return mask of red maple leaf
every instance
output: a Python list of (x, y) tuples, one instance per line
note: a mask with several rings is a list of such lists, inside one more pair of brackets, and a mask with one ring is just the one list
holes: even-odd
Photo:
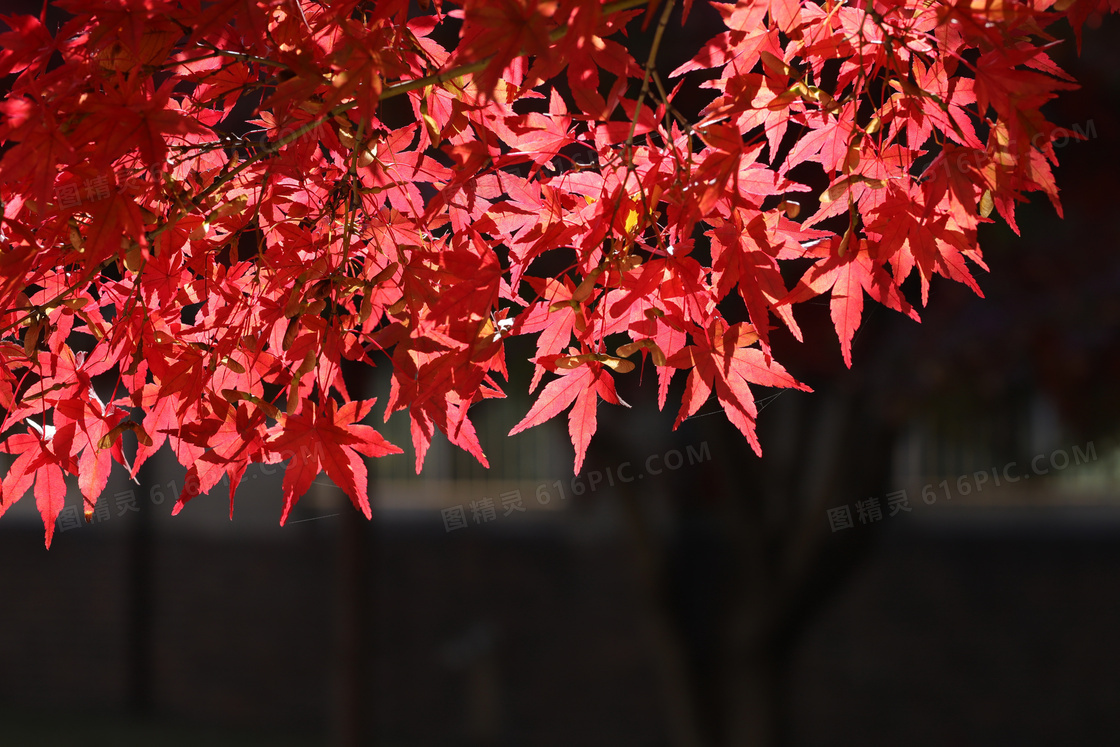
[(73, 471), (75, 464), (68, 458), (69, 446), (64, 435), (56, 439), (53, 426), (49, 426), (39, 436), (26, 433), (13, 435), (0, 444), (0, 450), (17, 456), (0, 484), (0, 517), (13, 504), (22, 498), (33, 483), (36, 505), (42, 517), (45, 529), (45, 545), (49, 550), (58, 516), (64, 507), (66, 492), (63, 468)]
[(883, 305), (906, 314), (917, 322), (919, 316), (902, 295), (894, 281), (884, 268), (869, 255), (865, 246), (855, 250), (850, 249), (841, 257), (838, 252), (841, 238), (835, 236), (828, 255), (808, 270), (791, 292), (778, 302), (782, 306), (795, 304), (831, 290), (830, 310), (832, 319), (840, 341), (843, 358), (847, 366), (852, 367), (851, 344), (862, 317), (864, 292)]
[(600, 398), (614, 404), (625, 404), (616, 395), (613, 377), (599, 362), (552, 355), (549, 360), (542, 362), (554, 365), (570, 362), (578, 367), (555, 371), (561, 376), (546, 385), (524, 418), (512, 428), (508, 435), (512, 436), (558, 415), (570, 405), (575, 404), (569, 415), (569, 432), (575, 451), (574, 471), (577, 475), (581, 470), (588, 445), (597, 427), (597, 403)]
[(290, 458), (283, 482), (284, 505), (280, 521), (282, 526), (298, 500), (306, 493), (314, 479), (322, 470), (350, 497), (353, 504), (369, 519), (372, 515), (367, 493), (367, 471), (361, 455), (375, 457), (403, 453), (401, 449), (387, 441), (373, 427), (358, 424), (369, 412), (375, 400), (351, 401), (338, 408), (332, 399), (320, 407), (304, 399), (300, 412), (284, 417), (278, 432), (271, 434), (266, 443), (270, 463)]
[(746, 437), (756, 453), (761, 456), (761, 448), (754, 430), (758, 411), (750, 384), (812, 391), (809, 387), (795, 380), (778, 363), (768, 360), (761, 350), (749, 346), (759, 339), (751, 325), (737, 324), (728, 327), (717, 318), (706, 331), (696, 328), (691, 332), (694, 343), (669, 358), (667, 364), (672, 367), (690, 369), (682, 406), (674, 423), (674, 430), (687, 418), (695, 414), (708, 399), (713, 389), (728, 418)]

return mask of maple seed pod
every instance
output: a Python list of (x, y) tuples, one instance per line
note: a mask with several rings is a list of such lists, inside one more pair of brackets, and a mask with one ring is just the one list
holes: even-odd
[(984, 218), (988, 218), (991, 214), (994, 208), (994, 201), (992, 195), (991, 190), (985, 190), (979, 203), (979, 214)]
[(386, 267), (375, 275), (369, 282), (370, 286), (373, 287), (391, 278), (398, 266), (398, 262), (391, 262)]
[(790, 66), (773, 54), (767, 51), (761, 51), (759, 56), (763, 65), (772, 71), (790, 77), (797, 77)]
[(300, 314), (304, 303), (303, 289), (306, 282), (306, 277), (302, 274), (296, 281), (288, 298), (284, 310), (284, 315), (290, 319)]
[(358, 319), (359, 322), (364, 325), (369, 319), (372, 314), (373, 309), (371, 296), (367, 293), (362, 298), (359, 310)]
[(591, 294), (597, 280), (603, 269), (597, 267), (590, 272), (572, 295), (572, 301), (580, 303), (587, 299)]
[(24, 346), (24, 352), (30, 358), (34, 352), (39, 346), (41, 334), (42, 334), (45, 320), (39, 318), (30, 324), (25, 337)]
[(124, 260), (124, 265), (127, 270), (134, 273), (140, 270), (143, 260), (141, 248), (138, 243), (133, 241), (129, 243), (125, 249)]
[(618, 347), (616, 351), (617, 356), (625, 358), (628, 357), (642, 348), (646, 346), (647, 340), (640, 340), (624, 344)]
[(272, 404), (253, 395), (247, 395), (245, 398), (259, 407), (264, 412), (266, 416), (274, 420), (279, 420), (281, 411)]
[(289, 385), (288, 399), (286, 405), (286, 414), (291, 415), (295, 414), (297, 408), (300, 400), (299, 393), (299, 381), (298, 378)]
[(406, 309), (407, 303), (406, 299), (402, 297), (402, 298), (385, 310), (391, 316), (396, 316), (402, 313)]
[(559, 368), (569, 370), (577, 368), (592, 357), (588, 355), (573, 355), (571, 356), (563, 357), (556, 360), (555, 365)]
[(299, 316), (297, 315), (291, 318), (284, 335), (282, 345), (282, 350), (287, 351), (291, 346), (293, 344), (299, 329)]
[(606, 355), (599, 355), (595, 358), (605, 366), (621, 374), (629, 373), (635, 369), (635, 365), (633, 362), (617, 357)]
[(297, 370), (297, 379), (308, 373), (314, 369), (318, 360), (316, 355), (313, 351), (309, 351), (306, 355), (300, 366)]
[(853, 231), (853, 225), (850, 223), (843, 236), (837, 252), (839, 257), (843, 258), (848, 247)]
[(313, 301), (307, 307), (307, 313), (311, 315), (319, 315), (326, 307), (326, 302), (321, 299)]
[(586, 331), (587, 323), (585, 316), (582, 312), (582, 308), (577, 308), (574, 321), (574, 328), (580, 335)]
[(777, 207), (778, 209), (783, 211), (789, 219), (796, 219), (800, 213), (801, 207), (800, 203), (798, 201), (790, 200), (783, 200)]
[(655, 365), (660, 366), (666, 366), (666, 357), (661, 349), (653, 340), (647, 339), (641, 339), (621, 346), (616, 350), (616, 354), (621, 357), (628, 357), (638, 350), (643, 349), (648, 350)]
[(905, 78), (890, 80), (890, 85), (901, 91), (909, 96), (916, 97), (922, 97), (924, 92), (918, 87)]
[(375, 156), (374, 152), (368, 149), (364, 149), (359, 154), (357, 160), (357, 167), (364, 168), (370, 166), (375, 160)]
[(138, 442), (146, 446), (152, 445), (152, 440), (142, 426), (134, 421), (130, 420), (126, 420), (116, 426), (103, 436), (98, 443), (98, 449), (109, 449), (112, 445), (125, 430), (130, 430), (136, 435)]
[(847, 159), (846, 163), (849, 171), (856, 169), (860, 163), (861, 157), (861, 150), (857, 145), (853, 145), (848, 150)]
[(772, 99), (765, 107), (770, 111), (781, 111), (787, 109), (791, 103), (800, 97), (804, 89), (803, 84), (797, 83), (792, 87)]

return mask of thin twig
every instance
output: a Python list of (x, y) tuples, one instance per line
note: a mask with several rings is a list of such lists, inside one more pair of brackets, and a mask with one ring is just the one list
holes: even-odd
[[(491, 56), (484, 59), (469, 63), (438, 73), (426, 77), (399, 83), (387, 87), (382, 90), (379, 100), (383, 100), (391, 98), (432, 85), (441, 85), (454, 78), (480, 71), (486, 68), (495, 57)], [(647, 4), (647, 0), (617, 0), (602, 6), (601, 13), (605, 16), (639, 7)], [(554, 42), (566, 35), (569, 30), (567, 24), (553, 30), (550, 34), (550, 40)]]
[(675, 4), (675, 0), (668, 0), (664, 5), (652, 43), (645, 67), (641, 91), (637, 100), (624, 150), (627, 167), (626, 180), (633, 169), (631, 156), (635, 132), (642, 105), (649, 91), (649, 83), (655, 64), (657, 55), (667, 24), (669, 16)]

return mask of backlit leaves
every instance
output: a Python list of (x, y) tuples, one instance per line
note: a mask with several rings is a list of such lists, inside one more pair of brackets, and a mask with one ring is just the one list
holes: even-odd
[[(939, 275), (980, 291), (977, 226), (998, 216), (1015, 228), (1015, 204), (1040, 190), (1061, 210), (1054, 178), (1056, 129), (1041, 107), (1073, 84), (1048, 55), (1054, 24), (1068, 18), (1076, 32), (1091, 13), (1117, 9), (1115, 0), (829, 2), (744, 0), (712, 4), (721, 22), (712, 28), (684, 3), (686, 33), (709, 36), (693, 59), (666, 76), (623, 32), (656, 27), (649, 0), (470, 0), (421, 4), (244, 0), (100, 4), (64, 1), (73, 18), (53, 31), (35, 17), (0, 17), (0, 73), (7, 84), (0, 108), (0, 448), (14, 459), (0, 482), (0, 512), (32, 490), (50, 539), (71, 475), (91, 512), (116, 461), (132, 472), (166, 444), (189, 472), (175, 511), (229, 476), (232, 495), (249, 464), (286, 461), (283, 520), (319, 473), (326, 473), (368, 517), (366, 458), (400, 452), (366, 423), (373, 402), (354, 398), (344, 374), (351, 362), (389, 366), (392, 376), (384, 417), (407, 409), (417, 471), (437, 434), (489, 464), (471, 418), (474, 404), (503, 395), (508, 338), (536, 336), (528, 411), (510, 435), (566, 414), (578, 472), (597, 426), (599, 400), (622, 405), (615, 384), (654, 371), (663, 408), (676, 371), (685, 374), (677, 425), (714, 400), (758, 452), (756, 387), (806, 388), (773, 357), (770, 332), (779, 323), (799, 340), (798, 305), (826, 293), (842, 357), (849, 366), (866, 299), (918, 318), (901, 287), (913, 273), (924, 305)], [(679, 91), (699, 84), (712, 92), (702, 111), (684, 111)]]

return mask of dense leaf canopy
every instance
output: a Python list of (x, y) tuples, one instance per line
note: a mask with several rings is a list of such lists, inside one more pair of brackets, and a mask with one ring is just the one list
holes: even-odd
[[(757, 452), (755, 387), (804, 387), (771, 356), (772, 321), (799, 338), (797, 304), (826, 293), (846, 364), (867, 297), (916, 319), (936, 274), (979, 290), (977, 225), (999, 217), (1015, 228), (1015, 206), (1029, 191), (1043, 191), (1060, 212), (1053, 172), (1055, 128), (1041, 108), (1074, 82), (1047, 55), (1055, 36), (1117, 6), (1117, 0), (751, 0), (711, 4), (723, 25), (713, 29), (689, 0), (466, 0), (461, 4), (399, 0), (59, 0), (63, 24), (29, 16), (2, 17), (0, 65), (8, 90), (0, 104), (0, 450), (15, 456), (0, 485), (0, 513), (32, 490), (50, 539), (72, 474), (91, 513), (116, 460), (132, 474), (166, 443), (190, 472), (177, 508), (229, 475), (231, 498), (248, 464), (287, 461), (282, 520), (322, 470), (369, 516), (365, 458), (401, 452), (367, 423), (373, 400), (352, 399), (343, 376), (344, 361), (391, 364), (393, 382), (383, 416), (407, 408), (418, 472), (436, 430), (487, 464), (468, 411), (479, 399), (504, 396), (506, 339), (535, 335), (534, 404), (511, 435), (567, 410), (577, 472), (595, 430), (599, 399), (618, 405), (616, 378), (654, 372), (662, 407), (678, 370), (687, 377), (677, 424), (714, 395)], [(667, 40), (684, 33), (711, 35), (688, 63), (666, 72), (656, 65)], [(673, 103), (699, 87), (709, 98), (699, 112)], [(631, 54), (644, 23), (641, 60)]]

